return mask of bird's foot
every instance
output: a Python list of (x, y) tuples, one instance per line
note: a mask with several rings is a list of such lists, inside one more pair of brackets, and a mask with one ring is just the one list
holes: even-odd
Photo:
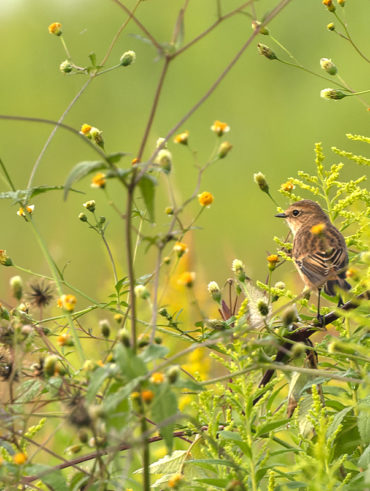
[(319, 326), (320, 327), (325, 327), (325, 325), (324, 316), (320, 314), (318, 314), (316, 318), (316, 320), (315, 324)]

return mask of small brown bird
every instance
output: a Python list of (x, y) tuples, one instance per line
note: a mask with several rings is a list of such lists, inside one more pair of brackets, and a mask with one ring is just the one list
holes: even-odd
[[(274, 216), (286, 219), (293, 234), (293, 245), (292, 256), (298, 271), (306, 286), (310, 288), (314, 287), (318, 289), (318, 319), (321, 320), (320, 311), (320, 296), (322, 287), (329, 296), (334, 296), (338, 294), (337, 288), (348, 291), (351, 287), (345, 279), (348, 262), (347, 250), (344, 238), (337, 228), (331, 223), (329, 218), (317, 203), (310, 200), (301, 200), (291, 205), (284, 213), (280, 213)], [(339, 296), (339, 305), (343, 304), (341, 297)]]

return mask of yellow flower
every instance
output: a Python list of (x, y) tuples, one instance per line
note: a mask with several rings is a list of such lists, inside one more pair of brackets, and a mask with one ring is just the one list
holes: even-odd
[(226, 123), (216, 120), (211, 127), (211, 130), (219, 136), (221, 136), (225, 133), (230, 131), (230, 128), (227, 123)]
[(275, 269), (276, 265), (279, 261), (279, 256), (275, 254), (272, 254), (267, 257), (268, 264), (270, 271), (273, 271)]
[(295, 187), (293, 183), (291, 181), (287, 181), (287, 182), (282, 184), (281, 187), (282, 190), (287, 192), (291, 192)]
[(158, 385), (163, 383), (165, 379), (165, 377), (163, 373), (161, 372), (154, 372), (150, 378), (150, 381), (154, 384), (158, 384)]
[(92, 178), (91, 187), (98, 188), (104, 188), (106, 184), (106, 176), (104, 173), (100, 172), (99, 172)]
[(27, 460), (27, 455), (24, 453), (20, 452), (13, 455), (13, 462), (18, 465), (20, 465), (24, 464)]
[(171, 488), (176, 488), (180, 481), (183, 479), (183, 475), (181, 474), (175, 474), (170, 478), (168, 482), (168, 486)]
[(186, 271), (181, 274), (178, 279), (178, 283), (181, 285), (189, 287), (192, 287), (196, 276), (195, 272), (190, 272)]
[(0, 264), (6, 266), (10, 266), (13, 264), (11, 259), (8, 255), (6, 250), (0, 250)]
[(198, 199), (200, 204), (203, 206), (210, 206), (213, 202), (214, 201), (214, 197), (210, 192), (206, 192), (206, 191), (198, 195)]
[(188, 248), (186, 244), (180, 242), (176, 242), (173, 248), (173, 249), (177, 254), (179, 258), (181, 257), (188, 252)]
[(137, 158), (133, 158), (135, 159), (132, 159), (131, 164), (133, 165), (137, 165), (135, 164), (139, 163), (139, 159)]
[(57, 341), (60, 346), (72, 346), (73, 344), (73, 342), (69, 333), (64, 333), (59, 336), (58, 335)]
[(332, 1), (333, 0), (323, 0), (322, 3), (323, 5), (327, 7), (330, 12), (334, 12), (335, 11), (335, 7)]
[(58, 36), (60, 36), (62, 33), (61, 27), (62, 27), (61, 23), (57, 22), (54, 22), (48, 26), (48, 29), (49, 33)]
[(150, 390), (143, 390), (141, 394), (141, 396), (144, 402), (148, 403), (148, 404), (153, 400), (154, 396), (154, 392)]
[(174, 141), (175, 143), (179, 143), (185, 145), (189, 144), (188, 143), (189, 131), (187, 130), (179, 134), (174, 137)]
[(327, 226), (323, 223), (319, 223), (311, 227), (311, 233), (314, 235), (320, 235), (325, 231), (326, 227)]
[(92, 126), (88, 124), (84, 124), (81, 126), (80, 133), (86, 136), (89, 134), (92, 128)]
[(59, 307), (71, 313), (74, 309), (77, 301), (76, 297), (72, 294), (63, 294), (58, 300), (57, 302)]
[(140, 392), (136, 391), (135, 391), (131, 393), (131, 397), (134, 401), (135, 400), (139, 399), (141, 395)]
[(25, 207), (25, 209), (22, 207), (21, 206), (17, 212), (17, 215), (20, 216), (25, 217), (26, 215), (25, 210), (30, 214), (32, 214), (35, 207), (34, 205), (29, 205)]

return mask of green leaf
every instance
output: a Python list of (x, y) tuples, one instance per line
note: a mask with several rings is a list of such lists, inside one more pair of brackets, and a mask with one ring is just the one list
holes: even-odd
[[(40, 464), (33, 464), (31, 465), (27, 465), (25, 469), (28, 475), (41, 475), (40, 477), (41, 481), (54, 491), (69, 491), (66, 481), (61, 471), (53, 469), (49, 466)], [(43, 475), (41, 474), (46, 473)]]
[(153, 224), (154, 220), (154, 208), (155, 186), (157, 185), (157, 181), (154, 177), (147, 174), (144, 174), (138, 183), (150, 220)]
[[(37, 195), (51, 191), (57, 190), (61, 190), (65, 189), (63, 185), (49, 186), (39, 186), (30, 188), (25, 190), (21, 190), (4, 192), (0, 193), (0, 199), (12, 199), (16, 202), (27, 200)], [(70, 190), (76, 192), (83, 194), (81, 192), (73, 189)]]
[(175, 415), (178, 411), (176, 395), (173, 393), (168, 384), (165, 383), (159, 386), (159, 389), (156, 393), (152, 404), (151, 411), (152, 417), (156, 424), (160, 426), (159, 431), (167, 447), (168, 453), (172, 453), (173, 439), (173, 433), (175, 424), (174, 421), (163, 425), (164, 422)]
[(250, 446), (244, 441), (242, 439), (241, 435), (238, 433), (226, 430), (225, 430), (219, 433), (219, 435), (220, 439), (224, 440), (233, 441), (242, 451), (248, 458), (252, 458), (252, 455)]
[(260, 425), (257, 429), (256, 436), (260, 436), (264, 434), (267, 434), (273, 430), (281, 427), (282, 426), (287, 425), (290, 421), (289, 417), (288, 418), (280, 420), (271, 422)]
[(370, 445), (368, 445), (368, 446), (363, 453), (360, 458), (358, 462), (358, 466), (362, 468), (368, 468), (366, 467), (370, 466)]
[(93, 52), (91, 52), (88, 56), (94, 68), (95, 66), (96, 68), (96, 60), (97, 58), (95, 53)]
[[(172, 474), (177, 473), (180, 467), (185, 459), (188, 452), (185, 450), (175, 450), (171, 455), (167, 455), (159, 460), (153, 463), (149, 467), (149, 472), (152, 474)], [(143, 467), (133, 472), (133, 474), (138, 474), (143, 472)]]
[(100, 367), (94, 371), (90, 381), (89, 384), (86, 395), (87, 400), (90, 402), (94, 399), (103, 382), (104, 382), (109, 375), (109, 373), (106, 367)]
[(115, 289), (118, 295), (121, 292), (122, 286), (127, 284), (128, 282), (127, 277), (124, 277), (118, 281), (115, 285)]
[(150, 344), (139, 356), (144, 362), (148, 363), (148, 362), (162, 358), (168, 354), (169, 350), (167, 347), (158, 345), (156, 344)]
[(205, 389), (204, 387), (197, 382), (191, 379), (184, 380), (182, 379), (178, 379), (173, 385), (174, 387), (182, 389), (188, 389), (189, 391), (196, 392), (204, 391)]
[(127, 348), (121, 344), (119, 344), (114, 348), (116, 362), (119, 367), (122, 374), (125, 377), (129, 380), (132, 380), (144, 375), (148, 372), (145, 364), (142, 359), (137, 356), (132, 352), (131, 348)]
[(367, 445), (370, 444), (370, 396), (368, 396), (360, 402), (359, 405), (358, 428), (362, 442)]
[[(120, 161), (122, 157), (123, 157), (129, 154), (126, 153), (124, 152), (118, 152), (111, 154), (106, 157), (108, 161), (112, 164), (114, 164)], [(131, 172), (132, 169), (126, 169)]]
[(107, 168), (107, 163), (103, 161), (83, 161), (74, 166), (67, 178), (64, 187), (64, 199), (66, 200), (69, 192), (73, 183), (74, 183), (81, 179), (87, 175), (95, 171)]
[(187, 461), (188, 464), (192, 463), (193, 464), (210, 466), (208, 465), (220, 465), (234, 468), (239, 469), (240, 467), (234, 462), (226, 460), (218, 459), (193, 459), (195, 460), (191, 460)]
[(327, 431), (327, 438), (330, 438), (334, 433), (342, 422), (345, 417), (349, 412), (353, 410), (352, 406), (348, 407), (347, 407), (340, 411), (336, 413), (330, 426)]

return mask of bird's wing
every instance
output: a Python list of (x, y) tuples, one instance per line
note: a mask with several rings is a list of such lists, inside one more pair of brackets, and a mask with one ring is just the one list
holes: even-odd
[(347, 253), (344, 248), (333, 248), (325, 252), (316, 251), (314, 253), (295, 258), (295, 262), (302, 272), (309, 280), (312, 284), (319, 285), (325, 283), (327, 280), (336, 278), (344, 269), (348, 262)]

